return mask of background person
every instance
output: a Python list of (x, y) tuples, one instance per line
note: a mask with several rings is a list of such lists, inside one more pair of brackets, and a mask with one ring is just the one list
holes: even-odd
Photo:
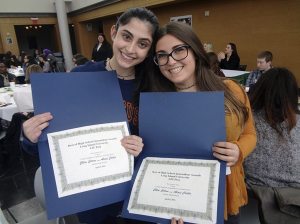
[[(291, 223), (300, 223), (299, 209), (300, 203), (299, 197), (300, 193), (300, 117), (298, 107), (298, 88), (296, 80), (293, 74), (287, 68), (271, 68), (263, 74), (254, 87), (250, 95), (251, 104), (253, 109), (258, 139), (256, 149), (246, 159), (244, 163), (246, 181), (251, 191), (254, 192), (255, 198), (259, 200), (259, 218), (262, 223), (276, 223), (280, 224)], [(289, 214), (299, 214), (298, 216), (286, 214), (280, 210), (277, 201), (283, 201), (277, 199), (277, 195), (280, 195), (281, 189), (288, 193), (281, 197), (286, 201), (290, 201), (294, 205), (294, 209), (286, 208), (285, 212), (289, 212)], [(296, 209), (298, 205), (298, 213)]]
[(33, 73), (43, 73), (43, 69), (38, 65), (36, 64), (32, 64), (28, 66), (25, 73), (25, 82), (28, 84), (32, 83), (30, 81), (30, 75)]
[(77, 53), (79, 54), (75, 54), (72, 59), (73, 62), (75, 66), (82, 65), (89, 61), (88, 59), (81, 54)]
[(111, 58), (113, 54), (111, 45), (110, 44), (106, 39), (105, 35), (103, 33), (99, 33), (98, 38), (97, 37), (98, 42), (94, 47), (92, 51), (92, 55), (91, 59), (94, 61), (102, 61), (108, 59), (106, 58)]
[(257, 69), (251, 72), (248, 77), (246, 81), (245, 87), (246, 87), (250, 88), (248, 90), (256, 83), (263, 73), (269, 70), (272, 66), (273, 54), (269, 51), (263, 51), (257, 55)]
[(250, 95), (251, 103), (254, 114), (258, 138), (256, 149), (251, 153), (244, 163), (247, 183), (264, 186), (277, 187), (294, 186), (300, 188), (300, 119), (298, 107), (298, 88), (296, 80), (293, 74), (285, 68), (271, 68), (259, 79)]
[(228, 43), (225, 49), (225, 52), (219, 52), (218, 55), (218, 59), (220, 63), (220, 68), (222, 69), (235, 70), (239, 70), (240, 62), (240, 58), (238, 54), (236, 45), (233, 43)]
[(10, 86), (10, 82), (15, 82), (16, 78), (15, 75), (12, 74), (7, 71), (7, 62), (1, 62), (0, 60), (0, 88), (4, 87), (8, 87)]
[(208, 52), (207, 54), (208, 56), (211, 68), (217, 76), (224, 77), (225, 77), (224, 73), (222, 71), (219, 66), (218, 56), (213, 52)]

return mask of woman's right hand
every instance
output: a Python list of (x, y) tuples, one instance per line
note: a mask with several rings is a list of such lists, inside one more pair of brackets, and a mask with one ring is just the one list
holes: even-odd
[(177, 222), (176, 218), (172, 218), (171, 220), (171, 224), (184, 224), (183, 220), (180, 218), (180, 220), (179, 218)]
[(219, 62), (224, 59), (225, 59), (225, 53), (223, 52), (219, 52), (217, 56), (218, 56), (218, 60)]
[(38, 139), (42, 132), (42, 130), (46, 128), (49, 124), (49, 121), (54, 118), (53, 117), (50, 112), (49, 112), (37, 115), (27, 120), (23, 123), (23, 133), (27, 139), (28, 138), (32, 143), (37, 143), (38, 141)]

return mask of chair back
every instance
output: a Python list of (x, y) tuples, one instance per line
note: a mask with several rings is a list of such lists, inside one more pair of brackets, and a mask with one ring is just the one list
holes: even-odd
[(243, 64), (242, 63), (239, 67), (239, 70), (242, 71), (246, 71), (247, 65)]

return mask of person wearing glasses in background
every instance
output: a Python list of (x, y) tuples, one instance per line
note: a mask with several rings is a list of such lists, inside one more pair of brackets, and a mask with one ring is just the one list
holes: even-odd
[[(247, 203), (247, 193), (245, 184), (242, 164), (244, 160), (252, 151), (256, 144), (256, 134), (249, 101), (247, 96), (242, 88), (236, 82), (229, 80), (224, 80), (216, 76), (210, 68), (209, 60), (201, 42), (193, 31), (191, 27), (181, 23), (170, 22), (159, 30), (155, 51), (154, 63), (157, 65), (148, 71), (152, 79), (151, 91), (166, 92), (187, 92), (210, 91), (224, 91), (225, 101), (224, 106), (226, 126), (226, 141), (216, 142), (212, 147), (212, 151), (215, 158), (225, 161), (231, 170), (231, 174), (227, 175), (226, 179), (225, 218), (225, 223), (239, 223), (239, 208)], [(171, 223), (182, 223), (182, 220), (178, 220), (173, 219)]]

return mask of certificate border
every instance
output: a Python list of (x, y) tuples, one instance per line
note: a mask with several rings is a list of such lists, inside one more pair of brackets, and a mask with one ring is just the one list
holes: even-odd
[(79, 136), (82, 135), (86, 135), (92, 133), (102, 132), (107, 131), (114, 131), (119, 130), (122, 132), (122, 136), (126, 136), (125, 125), (114, 125), (116, 126), (99, 127), (82, 130), (74, 131), (70, 133), (59, 134), (50, 136), (52, 138), (55, 154), (55, 158), (59, 172), (60, 178), (61, 189), (62, 193), (68, 191), (78, 188), (83, 187), (94, 185), (100, 183), (112, 181), (122, 178), (131, 177), (132, 173), (132, 167), (131, 158), (128, 153), (129, 172), (120, 173), (118, 174), (95, 178), (68, 184), (67, 182), (65, 170), (61, 153), (61, 149), (59, 144), (59, 140), (66, 138)]
[[(217, 163), (202, 163), (192, 162), (170, 161), (161, 161), (149, 159), (145, 159), (145, 163), (142, 170), (138, 180), (137, 181), (136, 191), (134, 193), (134, 197), (132, 201), (131, 207), (128, 209), (147, 210), (156, 213), (171, 213), (180, 217), (191, 217), (197, 219), (213, 221), (213, 203), (212, 199), (214, 190), (214, 176), (216, 169)], [(195, 212), (187, 210), (171, 208), (159, 206), (147, 205), (138, 203), (138, 196), (140, 192), (144, 177), (147, 169), (150, 164), (155, 164), (183, 166), (193, 166), (206, 167), (210, 168), (209, 182), (207, 200), (207, 205), (206, 212)]]

